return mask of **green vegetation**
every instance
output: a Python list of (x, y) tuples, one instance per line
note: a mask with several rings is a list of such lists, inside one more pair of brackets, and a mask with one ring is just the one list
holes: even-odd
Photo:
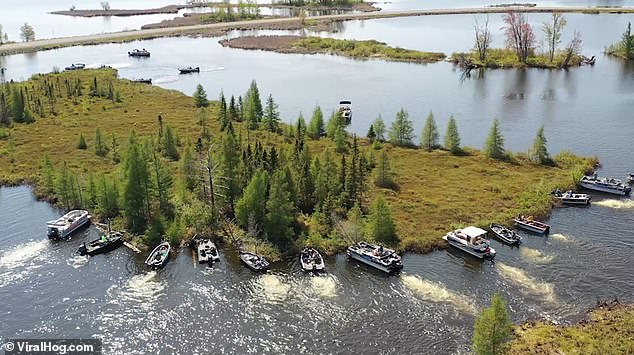
[(300, 6), (351, 6), (355, 4), (362, 3), (364, 0), (275, 0), (271, 2), (277, 5)]
[[(406, 129), (400, 134), (390, 135), (408, 144), (403, 148), (384, 142), (385, 126), (380, 118), (372, 124), (376, 137), (374, 143), (352, 137), (345, 131), (346, 121), (334, 109), (325, 128), (325, 138), (312, 138), (307, 134), (320, 132), (320, 110), (315, 109), (312, 130), (300, 119), (297, 125), (282, 125), (272, 133), (267, 120), (245, 119), (258, 114), (259, 90), (254, 82), (244, 95), (228, 101), (225, 130), (221, 131), (222, 102), (212, 100), (207, 107), (195, 107), (192, 98), (177, 92), (117, 79), (115, 70), (101, 69), (35, 76), (27, 82), (6, 84), (1, 88), (0, 117), (6, 117), (0, 141), (0, 180), (3, 184), (30, 183), (37, 186), (37, 195), (67, 209), (81, 207), (89, 209), (96, 219), (113, 218), (114, 228), (125, 228), (138, 234), (137, 241), (152, 245), (163, 237), (174, 243), (194, 235), (217, 235), (239, 247), (276, 257), (310, 244), (329, 252), (339, 251), (349, 243), (374, 237), (403, 249), (425, 251), (445, 245), (439, 236), (455, 225), (507, 222), (513, 215), (548, 212), (552, 187), (568, 188), (595, 162), (565, 153), (553, 157), (553, 166), (536, 165), (520, 154), (503, 161), (492, 160), (472, 149), (456, 157), (446, 151), (413, 149), (411, 124), (404, 109), (398, 115)], [(13, 106), (32, 112), (35, 120), (31, 124), (17, 122)], [(84, 136), (88, 149), (77, 149), (79, 135)], [(264, 108), (263, 116), (278, 116), (277, 111)], [(108, 99), (108, 91), (119, 93), (120, 100)], [(32, 153), (48, 152), (44, 157)]]
[(398, 146), (412, 146), (414, 145), (413, 141), (414, 137), (413, 130), (413, 122), (409, 118), (409, 113), (402, 108), (398, 113), (397, 111), (396, 117), (390, 128), (388, 135), (391, 143)]
[(507, 306), (501, 294), (495, 293), (492, 297), (490, 307), (483, 309), (474, 326), (473, 345), (474, 352), (478, 355), (501, 355), (507, 353), (508, 343), (513, 337), (513, 324), (509, 318)]
[(507, 156), (504, 147), (504, 139), (499, 129), (499, 120), (495, 119), (492, 126), (488, 137), (486, 141), (484, 149), (484, 153), (489, 157), (493, 159), (503, 159)]
[(436, 124), (434, 118), (433, 114), (431, 111), (426, 120), (421, 136), (421, 147), (425, 150), (430, 151), (439, 147), (439, 136)]
[(570, 326), (558, 326), (541, 322), (532, 322), (521, 326), (516, 329), (517, 338), (511, 344), (509, 354), (525, 354), (529, 353), (552, 354), (630, 354), (634, 353), (634, 306), (630, 305), (621, 305), (616, 302), (601, 305), (589, 313), (589, 321), (583, 321), (578, 324)]
[(452, 153), (452, 154), (457, 155), (461, 153), (462, 151), (460, 144), (461, 143), (459, 134), (456, 122), (453, 116), (451, 116), (448, 123), (444, 140), (444, 148)]
[(214, 5), (214, 11), (208, 14), (204, 14), (200, 16), (200, 22), (203, 24), (249, 20), (262, 18), (259, 7), (255, 0), (238, 1), (237, 5), (231, 4), (228, 0), (224, 0), (221, 4)]
[(373, 40), (357, 41), (359, 40), (343, 40), (330, 38), (314, 37), (303, 37), (292, 42), (292, 47), (299, 48), (308, 52), (317, 53), (328, 53), (362, 59), (376, 58), (395, 61), (416, 62), (421, 63), (436, 62), (444, 60), (446, 56), (442, 53), (432, 52), (425, 52), (400, 48), (394, 48), (389, 46), (384, 43)]
[(625, 59), (634, 60), (634, 34), (632, 33), (631, 24), (629, 21), (628, 25), (622, 36), (621, 41), (611, 45), (606, 49), (606, 53), (615, 56), (620, 57)]

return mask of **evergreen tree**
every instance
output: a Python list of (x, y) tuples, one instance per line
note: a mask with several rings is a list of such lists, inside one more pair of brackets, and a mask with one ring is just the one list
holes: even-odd
[(105, 175), (102, 174), (97, 183), (97, 210), (98, 214), (106, 218), (110, 218), (114, 217), (118, 214), (119, 208), (118, 202), (119, 200), (119, 191), (118, 186), (115, 179), (110, 183), (107, 182)]
[(384, 243), (389, 245), (398, 243), (398, 239), (396, 235), (395, 227), (388, 204), (383, 196), (379, 195), (374, 201), (371, 206), (368, 223), (369, 233), (370, 237), (377, 242)]
[(71, 176), (69, 176), (68, 167), (65, 160), (56, 178), (56, 185), (55, 190), (59, 196), (61, 200), (62, 204), (65, 209), (70, 209), (72, 201), (72, 191), (71, 193), (72, 185)]
[(336, 152), (341, 153), (342, 153), (346, 152), (347, 148), (347, 135), (346, 133), (343, 125), (339, 125), (341, 126), (337, 126), (337, 128), (334, 134), (334, 138), (333, 139), (335, 144), (335, 148)]
[(304, 139), (306, 132), (307, 128), (305, 120), (302, 112), (300, 112), (300, 113), (297, 120), (296, 127), (296, 139), (302, 142), (304, 141)]
[(368, 132), (366, 135), (368, 139), (372, 142), (376, 139), (376, 133), (373, 127), (373, 125), (370, 125)]
[[(201, 128), (201, 131), (200, 136), (208, 141), (211, 139), (211, 134), (209, 130), (207, 115), (207, 110), (203, 108), (200, 108), (198, 112), (198, 123)], [(222, 122), (221, 123), (221, 128), (222, 130), (229, 129), (230, 124), (231, 126), (231, 121), (226, 121)], [(223, 123), (226, 125), (222, 126)]]
[(414, 137), (413, 130), (413, 123), (408, 119), (409, 115), (404, 109), (401, 109), (396, 115), (395, 121), (392, 124), (389, 133), (390, 142), (395, 145), (400, 146), (412, 146)]
[(229, 122), (229, 113), (228, 113), (226, 100), (223, 92), (221, 91), (220, 97), (219, 114), (218, 116), (219, 120), (221, 132), (225, 130)]
[(162, 152), (165, 157), (175, 161), (179, 160), (179, 155), (178, 151), (176, 147), (176, 139), (173, 134), (171, 127), (167, 124), (163, 141), (163, 147)]
[(118, 145), (117, 140), (115, 134), (112, 134), (111, 151), (112, 149), (112, 158), (113, 162), (117, 164), (119, 163), (121, 159), (119, 154), (118, 151)]
[(632, 34), (631, 26), (631, 22), (628, 22), (628, 25), (625, 32), (624, 32), (622, 36), (621, 45), (623, 52), (623, 54), (627, 57), (625, 58), (633, 59), (634, 57), (634, 34)]
[(140, 234), (144, 232), (147, 224), (147, 220), (149, 213), (149, 202), (150, 184), (149, 173), (146, 159), (138, 142), (136, 137), (136, 133), (132, 131), (128, 144), (124, 168), (124, 177), (125, 175), (123, 198), (123, 207), (128, 228), (134, 233)]
[(372, 127), (375, 133), (376, 137), (376, 139), (380, 142), (385, 141), (386, 127), (381, 115), (379, 115), (372, 124)]
[(293, 235), (293, 231), (291, 227), (294, 220), (294, 207), (288, 189), (283, 171), (279, 170), (272, 176), (270, 187), (269, 197), (266, 203), (266, 216), (264, 225), (264, 229), (270, 241), (278, 245), (284, 246), (289, 244)]
[(105, 157), (106, 156), (108, 152), (108, 148), (104, 142), (103, 143), (103, 138), (99, 127), (96, 128), (95, 139), (95, 154), (101, 157)]
[(326, 125), (326, 135), (334, 140), (335, 137), (338, 131), (345, 130), (346, 125), (344, 120), (341, 115), (338, 111), (332, 111), (329, 119)]
[(20, 89), (13, 86), (11, 90), (11, 112), (13, 119), (16, 123), (23, 123), (25, 114), (25, 104), (23, 95)]
[(230, 217), (234, 215), (235, 202), (238, 198), (242, 188), (240, 182), (239, 172), (240, 166), (240, 146), (233, 132), (226, 132), (222, 139), (222, 148), (220, 154), (221, 155), (220, 159), (223, 175), (226, 180), (226, 192), (229, 214)]
[(256, 81), (253, 79), (245, 96), (244, 102), (242, 107), (243, 115), (244, 120), (247, 121), (247, 125), (249, 129), (256, 129), (258, 126), (263, 116), (263, 108), (259, 92)]
[(195, 91), (193, 95), (195, 106), (199, 108), (204, 107), (208, 107), (209, 103), (206, 92), (201, 84), (198, 84)]
[(152, 158), (151, 162), (152, 172), (152, 184), (155, 188), (155, 197), (159, 204), (159, 208), (163, 216), (171, 216), (172, 212), (172, 207), (170, 202), (171, 196), (171, 190), (173, 183), (172, 177), (166, 165), (156, 153), (156, 149), (152, 149)]
[(245, 230), (249, 228), (250, 224), (258, 227), (262, 227), (264, 222), (266, 201), (267, 201), (268, 175), (264, 170), (259, 170), (254, 173), (252, 178), (244, 189), (242, 197), (237, 201), (235, 209), (236, 217), (240, 226)]
[(393, 179), (394, 174), (389, 161), (389, 157), (385, 149), (379, 153), (375, 176), (375, 183), (378, 187), (392, 189), (396, 186)]
[(495, 293), (492, 297), (490, 307), (483, 309), (474, 326), (473, 343), (473, 349), (476, 354), (481, 355), (492, 355), (505, 354), (508, 349), (508, 343), (513, 337), (513, 324), (510, 320), (505, 302), (501, 294)]
[(505, 157), (504, 140), (499, 129), (499, 120), (495, 119), (491, 128), (489, 135), (485, 144), (485, 154), (489, 157), (495, 159), (502, 159)]
[(297, 190), (297, 203), (300, 210), (305, 213), (312, 213), (314, 206), (314, 199), (313, 195), (314, 191), (314, 182), (310, 173), (311, 165), (311, 159), (307, 148), (305, 147), (295, 151), (293, 159), (294, 176), (295, 186)]
[(96, 185), (93, 174), (92, 173), (88, 175), (88, 187), (86, 205), (89, 209), (92, 209), (96, 207), (97, 201), (97, 190)]
[(198, 185), (199, 180), (198, 177), (199, 176), (191, 145), (187, 145), (183, 151), (183, 155), (181, 161), (181, 175), (183, 183), (185, 187), (188, 191), (194, 191)]
[(455, 119), (451, 116), (448, 123), (446, 132), (444, 140), (444, 148), (451, 152), (451, 153), (455, 155), (459, 154), (462, 150), (460, 146), (460, 139)]
[(353, 142), (349, 168), (347, 170), (346, 182), (345, 186), (346, 194), (346, 201), (344, 201), (344, 206), (348, 209), (352, 207), (356, 202), (359, 196), (360, 181), (359, 172), (360, 174), (359, 163), (360, 160), (358, 146), (356, 136), (353, 138)]
[(529, 156), (532, 161), (538, 164), (546, 164), (550, 162), (549, 155), (547, 149), (547, 140), (544, 133), (544, 126), (542, 125), (538, 130), (534, 141), (532, 147), (529, 152)]
[(54, 168), (48, 154), (45, 154), (44, 161), (42, 162), (41, 173), (42, 176), (41, 181), (46, 193), (49, 194), (53, 193), (55, 190), (55, 173)]
[(229, 109), (229, 117), (231, 121), (239, 121), (239, 118), (238, 109), (236, 105), (235, 97), (232, 95), (230, 100)]
[(85, 140), (83, 136), (84, 135), (80, 133), (79, 141), (77, 147), (79, 149), (83, 150), (87, 149), (87, 145)]
[(280, 115), (278, 109), (278, 105), (274, 101), (272, 95), (269, 95), (266, 104), (263, 117), (262, 122), (266, 130), (277, 133), (280, 119)]
[(321, 137), (325, 135), (325, 130), (323, 114), (321, 109), (319, 106), (315, 106), (311, 120), (308, 127), (308, 134), (311, 138), (315, 139), (319, 139)]
[(430, 112), (427, 118), (422, 132), (421, 139), (421, 147), (429, 151), (436, 149), (439, 145), (439, 136), (437, 128), (434, 117), (432, 112)]

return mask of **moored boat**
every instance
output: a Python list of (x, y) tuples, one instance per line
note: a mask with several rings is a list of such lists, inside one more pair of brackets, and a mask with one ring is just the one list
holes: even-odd
[(181, 74), (187, 74), (194, 73), (198, 73), (200, 72), (200, 68), (198, 67), (191, 67), (191, 66), (187, 68), (179, 68), (180, 75)]
[(505, 243), (511, 245), (518, 245), (522, 242), (522, 237), (514, 231), (507, 228), (499, 224), (491, 223), (490, 228), (494, 235), (499, 239)]
[(150, 52), (148, 51), (145, 48), (141, 50), (137, 49), (132, 50), (134, 51), (128, 52), (128, 54), (129, 56), (134, 57), (150, 57)]
[(269, 262), (262, 256), (252, 253), (244, 251), (240, 251), (240, 259), (247, 267), (256, 272), (265, 271), (269, 268)]
[(550, 230), (550, 225), (534, 220), (532, 216), (526, 217), (521, 215), (513, 219), (515, 223), (516, 223), (517, 227), (536, 233), (541, 234), (547, 234)]
[(445, 240), (452, 246), (481, 259), (488, 258), (494, 258), (496, 254), (495, 249), (491, 248), (489, 240), (486, 237), (487, 232), (480, 228), (474, 226), (470, 226), (465, 228), (459, 229), (448, 233), (442, 237)]
[(74, 63), (76, 64), (71, 64), (71, 65), (65, 68), (65, 70), (70, 71), (76, 70), (80, 70), (85, 68), (85, 64), (81, 63)]
[(100, 254), (109, 252), (123, 245), (124, 240), (123, 235), (119, 232), (110, 232), (103, 235), (98, 239), (92, 241), (88, 243), (84, 242), (80, 247), (77, 252), (81, 255), (87, 255), (92, 256)]
[(352, 113), (351, 105), (351, 101), (345, 100), (343, 100), (339, 102), (339, 114), (340, 112), (342, 119), (343, 117), (347, 126), (351, 123)]
[(145, 263), (152, 268), (159, 268), (163, 267), (169, 258), (169, 255), (171, 248), (170, 244), (167, 242), (163, 242), (156, 247), (150, 254), (146, 259)]
[(133, 80), (133, 82), (138, 83), (148, 84), (152, 84), (152, 79), (150, 78), (148, 79), (141, 78)]
[(58, 239), (68, 237), (75, 231), (90, 221), (90, 216), (87, 210), (73, 210), (56, 220), (47, 222), (47, 235), (49, 239)]
[(347, 248), (347, 255), (351, 258), (387, 273), (399, 272), (403, 267), (400, 256), (393, 249), (384, 248), (383, 246), (364, 242), (360, 242)]
[(592, 176), (583, 176), (578, 184), (584, 188), (611, 194), (621, 195), (622, 196), (629, 195), (631, 191), (631, 187), (627, 186), (620, 180), (609, 177), (607, 178), (597, 178), (596, 174)]
[(324, 260), (322, 256), (316, 249), (312, 248), (304, 248), (300, 253), (300, 261), (302, 270), (307, 272), (312, 271), (323, 271), (325, 268)]
[(219, 261), (219, 255), (217, 249), (215, 245), (211, 240), (207, 239), (202, 239), (204, 240), (200, 240), (197, 246), (197, 254), (199, 262), (203, 263), (208, 261), (213, 262)]
[(575, 193), (571, 190), (564, 192), (559, 191), (558, 189), (553, 192), (555, 199), (556, 199), (562, 202), (562, 204), (571, 205), (586, 205), (590, 204), (591, 198), (588, 194)]
[(627, 179), (628, 183), (630, 184), (634, 184), (634, 173), (629, 173)]

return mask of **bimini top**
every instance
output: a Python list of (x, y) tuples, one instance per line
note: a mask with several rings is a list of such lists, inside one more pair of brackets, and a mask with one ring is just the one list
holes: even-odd
[(345, 100), (343, 100), (339, 102), (341, 106), (342, 105), (351, 105), (351, 101)]
[(467, 235), (472, 238), (479, 237), (480, 237), (484, 235), (488, 233), (484, 230), (480, 228), (474, 226), (470, 226), (459, 230), (461, 232), (466, 235)]

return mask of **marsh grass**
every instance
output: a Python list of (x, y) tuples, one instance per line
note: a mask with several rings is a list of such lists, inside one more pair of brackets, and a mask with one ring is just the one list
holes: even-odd
[[(528, 67), (554, 69), (561, 67), (565, 59), (565, 54), (560, 52), (556, 54), (552, 63), (547, 56), (543, 54), (534, 54), (528, 57), (526, 64), (519, 61), (515, 52), (510, 49), (503, 49), (495, 48), (488, 51), (487, 58), (483, 61), (480, 60), (475, 52), (461, 53), (452, 53), (451, 58), (452, 62), (457, 63), (464, 58), (473, 64), (479, 67), (494, 68), (523, 68)], [(568, 67), (572, 67), (581, 65), (582, 60), (581, 56), (575, 55), (569, 62)]]

